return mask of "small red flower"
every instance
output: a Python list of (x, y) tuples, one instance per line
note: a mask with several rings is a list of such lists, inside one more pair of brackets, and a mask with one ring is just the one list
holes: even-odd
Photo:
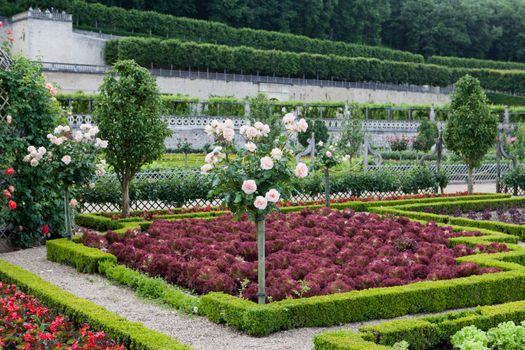
[(6, 198), (7, 199), (9, 199), (11, 196), (11, 192), (8, 190), (3, 190), (3, 192), (2, 192)]
[(49, 228), (48, 224), (45, 224), (42, 229), (43, 234), (48, 234), (49, 232)]
[(7, 169), (6, 168), (5, 173), (9, 176), (10, 176), (14, 174), (15, 172), (15, 171), (12, 167)]
[(7, 29), (6, 33), (8, 34), (6, 35), (11, 35), (12, 34), (12, 30), (11, 29)]
[(15, 201), (11, 200), (8, 203), (8, 207), (12, 210), (16, 209), (17, 207), (17, 203)]

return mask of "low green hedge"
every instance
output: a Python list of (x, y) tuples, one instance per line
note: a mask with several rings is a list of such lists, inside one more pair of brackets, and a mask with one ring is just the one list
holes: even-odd
[(48, 240), (46, 243), (47, 259), (54, 262), (74, 266), (79, 272), (94, 273), (99, 272), (99, 264), (105, 262), (116, 263), (117, 261), (116, 257), (111, 254), (103, 252), (97, 249), (87, 249), (88, 247), (74, 243), (71, 241), (64, 239), (59, 239), (55, 240)]
[(392, 350), (395, 343), (404, 340), (408, 342), (411, 350), (421, 350), (430, 349), (448, 343), (451, 336), (466, 326), (473, 325), (483, 330), (489, 329), (496, 326), (502, 322), (513, 321), (520, 324), (525, 318), (525, 300), (496, 305), (479, 307), (471, 311), (454, 312), (438, 316), (432, 316), (386, 322), (375, 325), (361, 327), (359, 333), (348, 331), (336, 331), (319, 334), (314, 337), (314, 350), (352, 350), (371, 349)]
[[(225, 324), (252, 335), (261, 336), (284, 329), (325, 326), (373, 319), (390, 318), (418, 312), (434, 312), (454, 308), (469, 307), (525, 299), (525, 268), (517, 262), (525, 262), (525, 249), (509, 243), (510, 252), (491, 254), (483, 254), (461, 257), (460, 261), (471, 261), (481, 265), (501, 268), (504, 272), (440, 281), (429, 281), (394, 287), (380, 288), (299, 299), (290, 299), (263, 305), (221, 293), (210, 293), (201, 297), (198, 308), (199, 313), (205, 315), (212, 321)], [(50, 256), (63, 256), (61, 263), (67, 263), (67, 256), (79, 256), (79, 249), (88, 252), (93, 249), (66, 241), (60, 244), (48, 244), (48, 249), (59, 249), (61, 253), (50, 254)], [(460, 237), (451, 239), (457, 243), (475, 244), (507, 240), (506, 234), (484, 230), (482, 237)], [(152, 283), (148, 294), (153, 297), (162, 295), (158, 288), (159, 282)], [(135, 277), (113, 278), (137, 289), (140, 283), (127, 282)], [(106, 269), (111, 262), (103, 262), (99, 266), (100, 271), (110, 276)], [(124, 269), (125, 273), (118, 272), (114, 274), (126, 276), (134, 273)], [(175, 300), (172, 307), (180, 304)], [(68, 254), (69, 249), (77, 254)]]
[(122, 265), (116, 263), (117, 259), (114, 255), (102, 252), (100, 250), (75, 243), (66, 239), (58, 239), (46, 242), (47, 259), (51, 261), (72, 266), (76, 268), (79, 272), (98, 273), (104, 275), (111, 280), (129, 287), (135, 291), (139, 296), (159, 301), (167, 305), (181, 310), (187, 313), (199, 313), (199, 297), (192, 295), (174, 286), (159, 278), (153, 278)]
[(467, 218), (424, 212), (425, 209), (432, 208), (433, 211), (441, 209), (452, 211), (457, 208), (464, 210), (482, 210), (488, 208), (507, 208), (516, 205), (521, 205), (525, 204), (525, 198), (502, 198), (500, 199), (494, 199), (461, 201), (461, 200), (447, 202), (422, 204), (421, 203), (395, 206), (391, 207), (378, 207), (370, 206), (368, 210), (381, 214), (390, 214), (404, 216), (409, 218), (428, 221), (433, 221), (448, 224), (479, 228), (502, 232), (517, 236), (523, 239), (525, 238), (525, 225), (520, 225), (496, 221), (480, 220), (475, 220)]
[(168, 336), (151, 330), (139, 323), (129, 321), (87, 300), (78, 297), (13, 264), (0, 259), (0, 278), (3, 282), (15, 284), (23, 291), (39, 299), (41, 303), (48, 307), (57, 309), (62, 314), (66, 315), (79, 324), (88, 323), (93, 329), (102, 330), (112, 339), (119, 343), (123, 343), (129, 350), (187, 350), (191, 349)]
[(432, 56), (425, 60), (429, 63), (456, 68), (486, 68), (490, 69), (511, 70), (525, 70), (525, 63), (521, 62), (501, 61), (489, 60), (485, 59), (467, 58), (460, 57), (440, 56)]

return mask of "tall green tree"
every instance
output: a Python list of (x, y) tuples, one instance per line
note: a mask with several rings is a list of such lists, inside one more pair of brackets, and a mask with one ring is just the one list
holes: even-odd
[(494, 146), (497, 137), (498, 117), (491, 113), (488, 104), (488, 100), (479, 82), (476, 78), (466, 75), (459, 80), (456, 84), (455, 89), (451, 102), (451, 114), (447, 122), (445, 132), (445, 142), (448, 149), (452, 151), (461, 158), (463, 162), (467, 165), (468, 175), (467, 181), (469, 194), (473, 194), (473, 170), (480, 165), (483, 158), (490, 148)]
[(120, 183), (122, 192), (121, 204), (122, 214), (125, 217), (129, 216), (130, 207), (129, 184), (141, 167), (159, 158), (164, 153), (164, 140), (171, 134), (166, 124), (161, 118), (161, 100), (158, 88), (155, 80), (146, 69), (141, 67), (132, 60), (118, 61), (112, 70), (107, 73), (101, 86), (99, 97), (93, 113), (94, 120), (100, 129), (100, 137), (109, 141), (109, 145), (106, 151), (106, 161), (114, 170)]
[(268, 97), (268, 96), (262, 93), (259, 93), (254, 97), (250, 99), (250, 112), (249, 119), (252, 124), (259, 121), (270, 126), (269, 139), (275, 139), (281, 134), (283, 130), (283, 126), (281, 122), (281, 118), (282, 118), (280, 113), (274, 113), (274, 106), (272, 102)]

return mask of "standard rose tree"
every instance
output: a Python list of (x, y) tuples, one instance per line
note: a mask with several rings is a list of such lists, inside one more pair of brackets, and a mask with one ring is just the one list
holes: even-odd
[(78, 201), (74, 198), (70, 198), (70, 193), (80, 186), (87, 185), (95, 174), (99, 176), (103, 175), (105, 170), (105, 163), (104, 159), (97, 163), (97, 155), (100, 150), (105, 149), (108, 145), (108, 141), (96, 137), (99, 131), (97, 127), (84, 124), (80, 126), (80, 130), (74, 131), (68, 126), (59, 126), (54, 129), (54, 133), (46, 135), (49, 141), (48, 147), (39, 147), (29, 146), (27, 149), (28, 154), (24, 157), (23, 161), (34, 167), (41, 166), (62, 186), (64, 193), (64, 212), (67, 236), (71, 239), (72, 233), (72, 218), (71, 207), (77, 207)]
[(339, 154), (337, 147), (337, 144), (326, 144), (321, 141), (318, 144), (317, 156), (318, 164), (319, 168), (322, 169), (324, 175), (325, 197), (325, 203), (326, 207), (330, 207), (330, 170), (338, 164), (342, 159)]
[(260, 122), (256, 122), (252, 125), (244, 125), (239, 130), (246, 142), (244, 147), (239, 147), (233, 142), (235, 137), (234, 125), (231, 120), (220, 122), (215, 120), (206, 127), (206, 132), (213, 137), (217, 146), (205, 158), (205, 163), (201, 169), (202, 173), (213, 175), (213, 189), (209, 196), (221, 198), (223, 206), (228, 207), (237, 218), (244, 214), (248, 214), (251, 220), (256, 223), (258, 252), (258, 299), (260, 304), (265, 303), (266, 298), (265, 287), (265, 215), (277, 209), (277, 203), (281, 200), (286, 200), (290, 198), (292, 191), (290, 180), (295, 176), (304, 179), (308, 174), (308, 167), (303, 163), (299, 163), (292, 167), (295, 162), (295, 158), (290, 149), (286, 148), (287, 139), (295, 133), (307, 131), (308, 125), (304, 119), (297, 119), (296, 114), (290, 113), (283, 117), (283, 123), (287, 131), (287, 135), (281, 135), (274, 139), (270, 137), (271, 131), (269, 126)]

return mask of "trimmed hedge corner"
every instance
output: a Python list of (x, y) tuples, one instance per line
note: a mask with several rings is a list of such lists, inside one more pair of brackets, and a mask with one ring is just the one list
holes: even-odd
[(72, 266), (76, 268), (80, 272), (94, 273), (99, 272), (99, 265), (104, 262), (117, 263), (117, 259), (113, 254), (106, 253), (94, 248), (87, 247), (83, 245), (75, 243), (66, 239), (58, 239), (54, 240), (50, 240), (46, 242), (47, 260)]
[(519, 323), (525, 319), (525, 301), (518, 301), (490, 306), (483, 306), (471, 311), (452, 312), (444, 315), (420, 317), (414, 319), (390, 321), (368, 326), (361, 327), (359, 333), (348, 331), (339, 331), (322, 333), (314, 337), (314, 350), (358, 350), (371, 349), (392, 350), (395, 343), (404, 340), (410, 344), (410, 349), (419, 350), (432, 349), (437, 346), (447, 344), (451, 336), (464, 327), (472, 325), (484, 330), (494, 327), (503, 322), (512, 321)]
[(166, 335), (150, 330), (140, 323), (132, 322), (105, 309), (87, 300), (78, 297), (13, 264), (0, 259), (0, 278), (3, 282), (16, 284), (23, 291), (36, 297), (45, 305), (56, 309), (79, 324), (88, 323), (94, 329), (103, 330), (112, 339), (119, 343), (125, 344), (126, 348), (132, 350), (190, 350), (191, 348), (177, 341)]

